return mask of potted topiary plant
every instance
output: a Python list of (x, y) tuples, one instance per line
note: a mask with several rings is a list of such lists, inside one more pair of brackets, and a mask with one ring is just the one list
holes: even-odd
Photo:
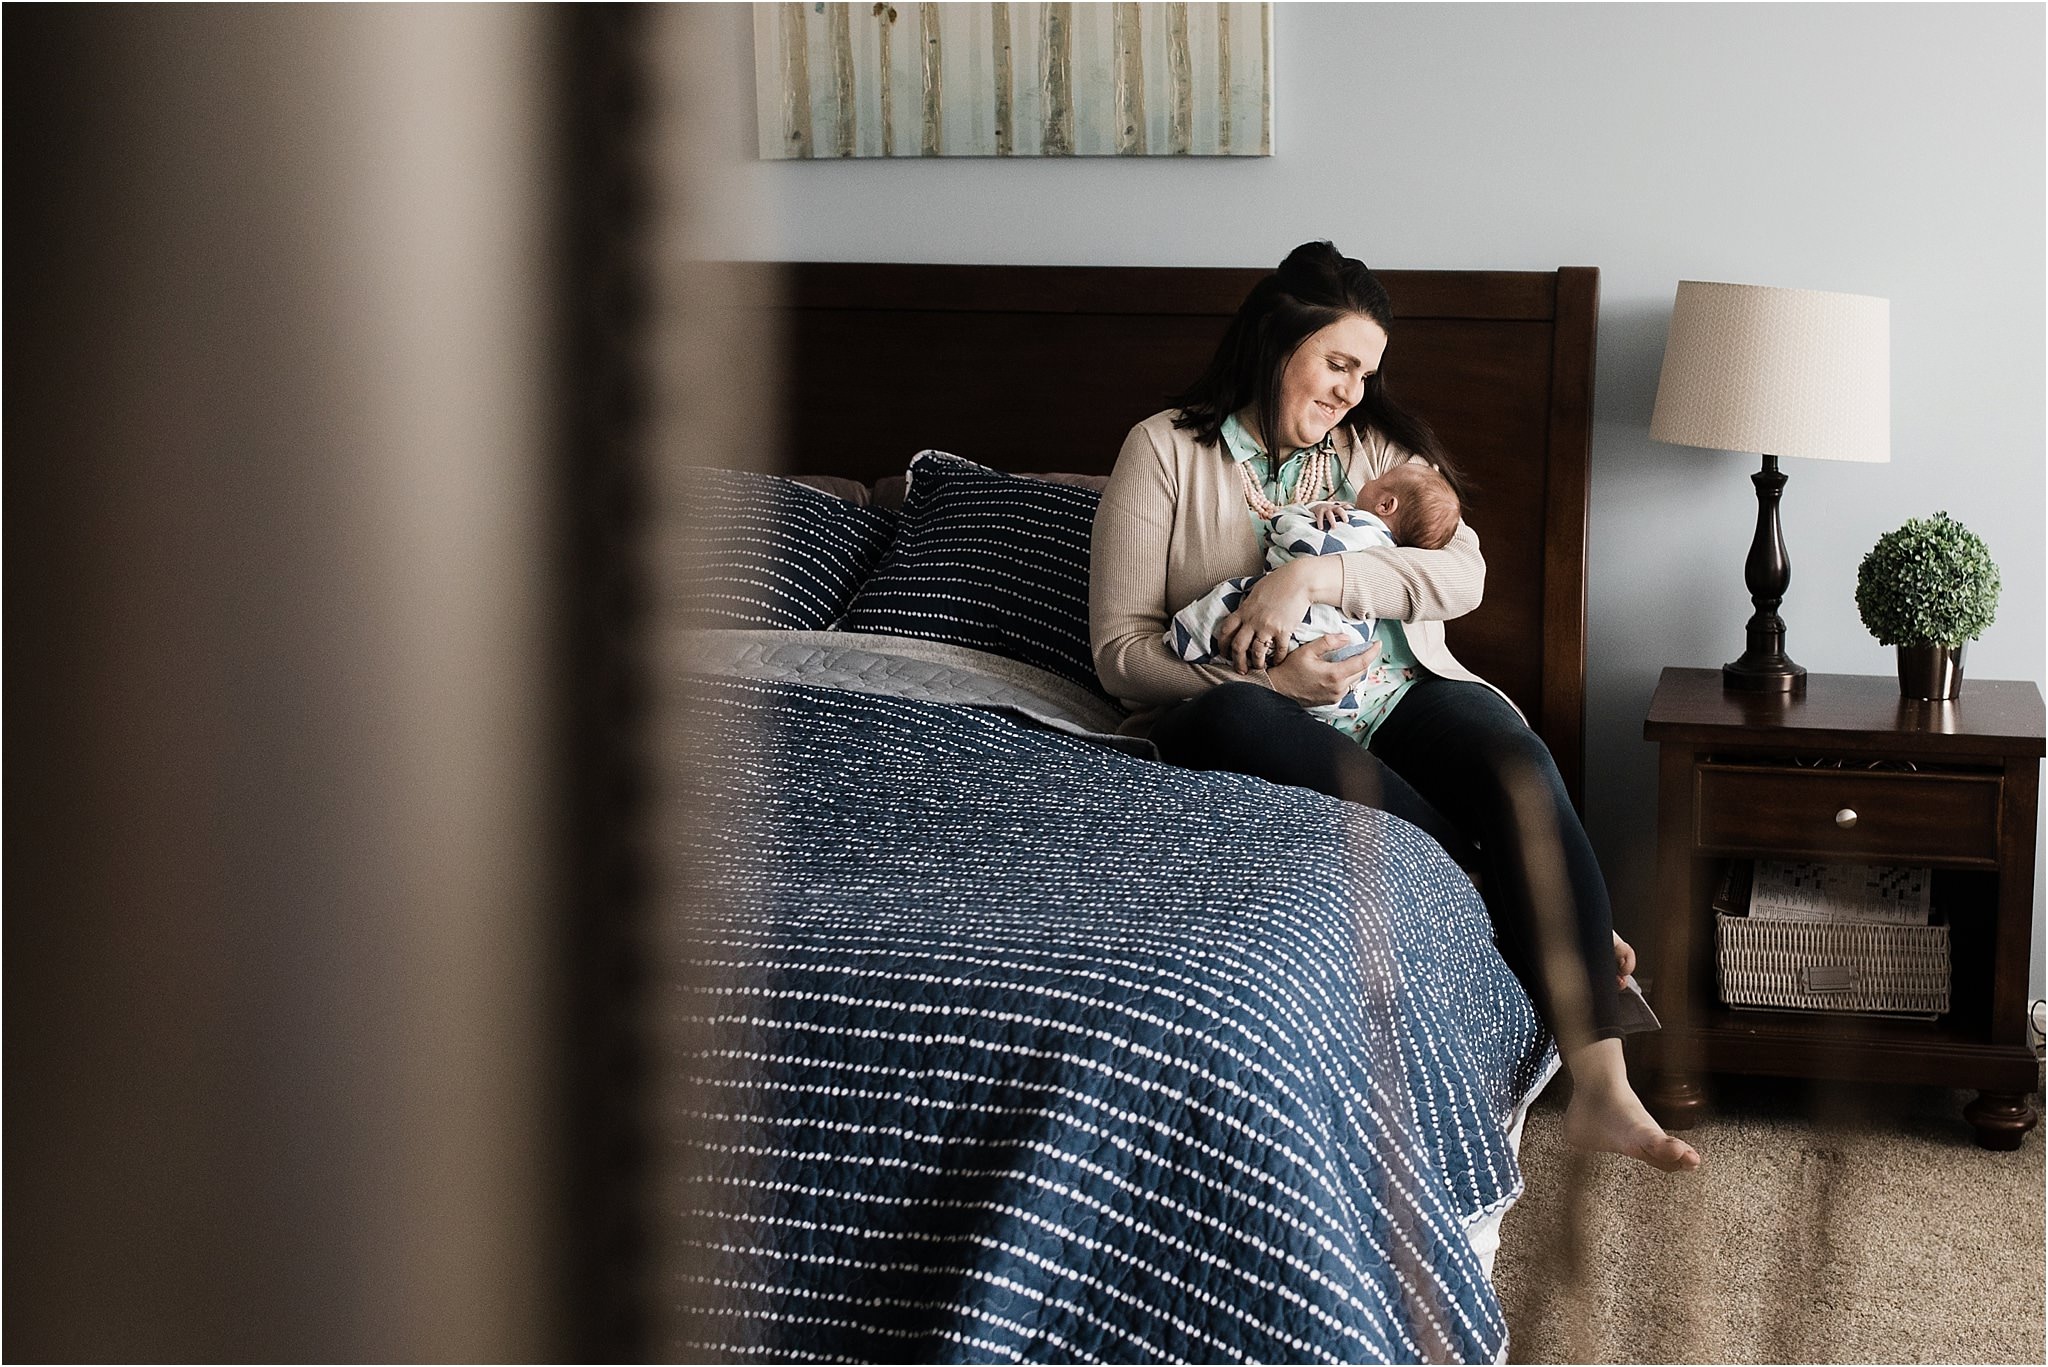
[(1905, 697), (1921, 699), (1956, 698), (1961, 688), (1963, 648), (1993, 622), (2001, 581), (1985, 542), (1943, 511), (1925, 519), (1913, 519), (1881, 537), (1859, 565), (1855, 598), (1862, 621), (1881, 644), (1897, 646), (1900, 686)]

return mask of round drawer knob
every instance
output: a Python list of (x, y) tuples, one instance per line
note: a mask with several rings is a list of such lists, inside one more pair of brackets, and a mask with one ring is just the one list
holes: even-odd
[(1847, 829), (1854, 827), (1858, 820), (1858, 813), (1852, 809), (1844, 808), (1837, 811), (1834, 817), (1835, 824), (1840, 828)]

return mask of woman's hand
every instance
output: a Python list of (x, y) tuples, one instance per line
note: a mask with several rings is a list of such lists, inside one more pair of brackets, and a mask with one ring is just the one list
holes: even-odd
[(1332, 633), (1291, 652), (1283, 663), (1269, 667), (1268, 674), (1275, 690), (1309, 707), (1338, 703), (1364, 676), (1378, 656), (1381, 644), (1374, 640), (1363, 653), (1332, 662), (1326, 656), (1340, 649), (1357, 644), (1355, 637), (1345, 633)]
[(1336, 593), (1326, 594), (1332, 601), (1342, 588), (1341, 572), (1333, 557), (1303, 557), (1265, 573), (1252, 586), (1239, 606), (1219, 623), (1213, 637), (1217, 654), (1233, 663), (1240, 673), (1249, 673), (1262, 665), (1269, 669), (1285, 661), (1293, 649), (1292, 634), (1314, 602), (1319, 584), (1317, 576), (1326, 566), (1336, 575)]

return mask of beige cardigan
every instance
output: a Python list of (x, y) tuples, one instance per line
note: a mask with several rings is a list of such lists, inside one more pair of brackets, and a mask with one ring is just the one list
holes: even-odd
[[(1155, 415), (1130, 430), (1106, 488), (1093, 526), (1089, 627), (1094, 664), (1103, 686), (1135, 713), (1125, 730), (1141, 733), (1161, 708), (1224, 682), (1249, 681), (1272, 687), (1264, 670), (1241, 675), (1231, 666), (1187, 664), (1166, 645), (1164, 635), (1173, 613), (1228, 578), (1257, 573), (1265, 568), (1237, 472), (1221, 446), (1200, 446), (1188, 430), (1174, 428), (1172, 409)], [(1438, 551), (1396, 548), (1343, 553), (1344, 591), (1339, 608), (1348, 616), (1390, 617), (1403, 623), (1416, 660), (1438, 676), (1484, 683), (1458, 663), (1446, 647), (1442, 621), (1470, 612), (1481, 600), (1485, 571), (1477, 535), (1461, 522), (1450, 543)], [(1411, 456), (1373, 431), (1361, 439), (1347, 426), (1337, 432), (1337, 451), (1353, 487)]]

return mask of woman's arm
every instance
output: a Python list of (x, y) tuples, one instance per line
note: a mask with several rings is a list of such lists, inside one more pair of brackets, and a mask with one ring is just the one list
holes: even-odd
[[(1342, 553), (1341, 597), (1333, 601), (1349, 617), (1384, 617), (1403, 622), (1450, 620), (1467, 614), (1481, 603), (1486, 569), (1476, 533), (1461, 520), (1450, 542), (1438, 550), (1394, 547)], [(1421, 459), (1373, 429), (1348, 429), (1347, 473), (1354, 483), (1381, 476), (1398, 464)]]
[(1448, 544), (1437, 550), (1397, 547), (1341, 553), (1338, 557), (1343, 571), (1341, 610), (1349, 617), (1385, 617), (1405, 622), (1450, 620), (1467, 614), (1481, 603), (1486, 569), (1477, 535), (1462, 521)]
[(1130, 431), (1103, 494), (1091, 534), (1090, 629), (1093, 658), (1099, 679), (1110, 694), (1133, 705), (1150, 706), (1181, 701), (1223, 682), (1250, 681), (1271, 688), (1271, 678), (1261, 669), (1242, 674), (1227, 666), (1191, 664), (1180, 659), (1165, 643), (1164, 634), (1177, 604), (1167, 602), (1167, 575), (1178, 490), (1168, 453), (1161, 450), (1145, 425)]
[(1279, 642), (1275, 665), (1287, 658), (1286, 636), (1313, 603), (1335, 604), (1348, 617), (1388, 618), (1405, 622), (1449, 619), (1477, 607), (1485, 573), (1476, 535), (1461, 523), (1451, 542), (1435, 552), (1395, 547), (1298, 557), (1271, 570), (1252, 586), (1237, 610), (1225, 617), (1214, 632), (1217, 652), (1240, 656), (1259, 638)]

